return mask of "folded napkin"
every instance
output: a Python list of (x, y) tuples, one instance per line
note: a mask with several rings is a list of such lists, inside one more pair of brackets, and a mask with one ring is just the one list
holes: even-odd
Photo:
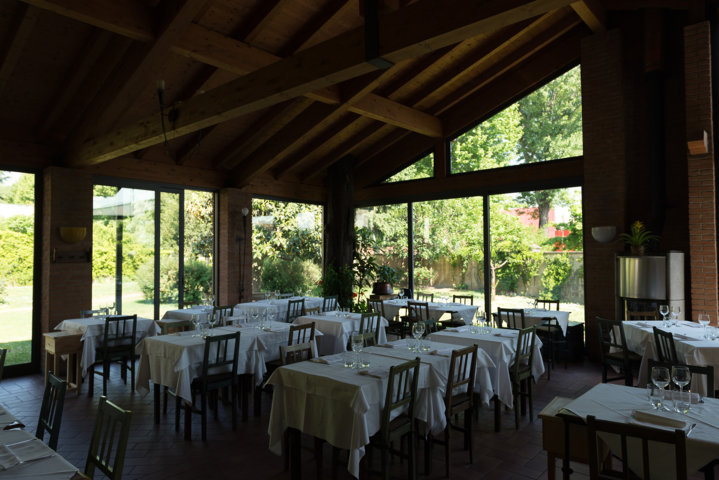
[(384, 343), (386, 344), (377, 345), (375, 346), (386, 348), (393, 348), (396, 346), (390, 343)]
[(515, 338), (519, 335), (516, 333), (505, 333), (497, 332), (499, 333), (494, 333), (494, 336), (506, 338)]
[(638, 422), (655, 426), (668, 427), (674, 429), (683, 429), (687, 428), (687, 423), (683, 421), (663, 416), (653, 412), (641, 410), (635, 410), (632, 415), (634, 420)]
[(365, 370), (360, 370), (359, 373), (361, 375), (369, 376), (381, 379), (387, 378), (389, 375), (389, 368), (383, 367), (372, 367), (374, 368), (369, 368)]
[(467, 332), (469, 328), (465, 327), (461, 327), (459, 328), (450, 328), (446, 329), (446, 331), (451, 332), (460, 333)]
[(432, 355), (447, 357), (449, 357), (452, 355), (453, 349), (449, 348), (445, 349), (439, 349), (433, 350), (429, 353)]
[(13, 444), (7, 446), (18, 459), (22, 463), (49, 457), (54, 456), (55, 452), (48, 447), (41, 441), (34, 437), (33, 439), (20, 442)]
[(700, 340), (700, 339), (681, 334), (674, 334), (674, 337), (679, 339), (682, 340), (689, 341), (693, 341)]
[(0, 470), (6, 470), (20, 463), (18, 458), (15, 455), (8, 447), (4, 445), (0, 445)]
[(332, 355), (328, 355), (320, 357), (313, 359), (314, 362), (332, 365), (344, 363), (344, 359), (342, 354), (336, 354)]

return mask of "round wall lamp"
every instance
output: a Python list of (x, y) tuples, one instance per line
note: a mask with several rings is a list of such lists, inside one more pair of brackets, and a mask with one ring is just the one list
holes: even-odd
[(86, 227), (59, 227), (60, 238), (67, 243), (71, 244), (78, 243), (85, 239), (87, 231)]
[(593, 238), (598, 242), (602, 243), (606, 243), (611, 242), (615, 238), (616, 234), (616, 226), (599, 226), (597, 227), (592, 227), (591, 233)]

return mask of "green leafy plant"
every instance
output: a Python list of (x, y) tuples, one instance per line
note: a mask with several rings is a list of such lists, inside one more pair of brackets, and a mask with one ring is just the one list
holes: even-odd
[(354, 278), (353, 285), (361, 292), (370, 287), (378, 269), (378, 264), (373, 256), (374, 248), (374, 242), (372, 238), (372, 231), (366, 228), (359, 228), (355, 227), (355, 246), (353, 260), (353, 272)]
[(321, 277), (320, 269), (315, 263), (310, 260), (303, 260), (296, 257), (291, 260), (286, 260), (274, 257), (269, 257), (265, 259), (262, 269), (262, 285), (265, 290), (269, 291), (292, 292), (299, 291), (304, 292), (314, 289)]
[(345, 265), (338, 270), (332, 265), (327, 265), (321, 284), (322, 286), (322, 295), (329, 296), (337, 295), (339, 304), (346, 308), (352, 305), (353, 294), (352, 290), (353, 282), (353, 274), (352, 269)]
[(383, 265), (377, 268), (377, 281), (383, 283), (388, 283), (391, 285), (398, 281), (399, 279), (395, 269), (387, 265)]
[(631, 225), (629, 233), (623, 233), (620, 235), (624, 240), (626, 245), (633, 246), (645, 246), (654, 240), (658, 240), (658, 236), (651, 233), (644, 225), (641, 221), (637, 220)]
[(560, 296), (561, 290), (568, 280), (571, 274), (572, 268), (571, 260), (567, 254), (557, 254), (548, 259), (542, 277), (542, 289), (540, 294), (542, 298), (559, 300)]

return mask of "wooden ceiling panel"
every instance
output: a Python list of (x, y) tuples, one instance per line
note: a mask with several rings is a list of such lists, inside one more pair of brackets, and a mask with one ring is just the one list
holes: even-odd
[(240, 2), (225, 0), (213, 0), (209, 5), (207, 9), (202, 16), (198, 19), (197, 23), (210, 30), (226, 35), (232, 35), (243, 21), (249, 17), (258, 7), (267, 2), (267, 0), (249, 0)]

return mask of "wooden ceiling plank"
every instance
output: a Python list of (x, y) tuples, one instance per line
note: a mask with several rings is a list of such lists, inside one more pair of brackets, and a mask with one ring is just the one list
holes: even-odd
[(328, 4), (323, 7), (319, 12), (310, 19), (297, 31), (290, 38), (280, 50), (279, 56), (284, 57), (288, 56), (302, 50), (305, 45), (309, 44), (312, 39), (317, 35), (319, 35), (323, 27), (331, 22), (353, 3), (352, 0), (331, 0)]
[[(367, 117), (432, 137), (439, 138), (442, 136), (442, 124), (438, 117), (434, 116), (374, 94), (368, 94), (349, 105), (349, 110)], [(382, 112), (382, 114), (377, 114), (374, 112)]]
[(597, 33), (606, 31), (606, 13), (604, 8), (598, 0), (581, 0), (571, 4), (571, 7), (588, 27), (594, 32)]
[(28, 5), (24, 5), (18, 9), (15, 25), (8, 37), (7, 48), (0, 55), (0, 94), (1, 94), (12, 75), (15, 68), (22, 57), (21, 54), (29, 38), (30, 38), (38, 16), (39, 11), (33, 7)]
[(188, 139), (175, 153), (175, 165), (184, 165), (192, 159), (197, 151), (201, 142), (211, 134), (217, 126), (213, 126), (199, 131), (192, 135)]
[(26, 3), (42, 9), (51, 11), (55, 13), (138, 41), (147, 42), (154, 40), (153, 17), (151, 8), (147, 7), (143, 2), (136, 0), (123, 0), (122, 2), (115, 0), (21, 0)]
[(243, 35), (245, 41), (251, 44), (267, 26), (288, 4), (288, 0), (264, 0), (262, 3), (266, 5), (265, 12), (260, 19), (254, 22), (247, 33)]
[[(167, 132), (167, 138), (172, 139), (207, 127), (364, 74), (375, 69), (365, 61), (363, 28), (358, 28), (338, 36), (189, 100), (178, 109), (178, 118), (171, 130)], [(469, 0), (423, 0), (380, 18), (380, 31), (392, 31), (393, 35), (382, 40), (381, 56), (394, 64), (444, 47), (471, 37), (568, 5), (571, 0), (495, 0), (479, 3)], [(75, 144), (67, 156), (68, 163), (73, 166), (91, 165), (164, 141), (163, 132), (155, 114), (119, 129)], [(463, 15), (456, 15), (455, 11), (462, 11)], [(433, 18), (429, 24), (426, 18)]]

